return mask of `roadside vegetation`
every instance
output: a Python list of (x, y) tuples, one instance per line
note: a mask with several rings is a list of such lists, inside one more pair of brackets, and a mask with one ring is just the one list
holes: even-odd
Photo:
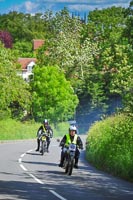
[[(42, 123), (37, 123), (33, 121), (23, 122), (18, 121), (11, 119), (7, 119), (5, 120), (0, 120), (0, 140), (1, 142), (5, 140), (16, 140), (25, 139), (23, 140), (30, 139), (36, 139), (36, 135), (37, 131), (41, 124)], [(58, 137), (62, 136), (67, 132), (69, 125), (68, 123), (62, 122), (63, 123), (58, 123), (55, 128), (53, 124), (51, 125), (54, 131), (54, 137)]]
[(109, 117), (103, 121), (95, 122), (97, 123), (93, 124), (88, 133), (86, 148), (86, 157), (89, 162), (99, 169), (103, 170), (116, 176), (129, 180), (133, 182), (133, 120), (128, 116), (121, 114), (119, 115)]

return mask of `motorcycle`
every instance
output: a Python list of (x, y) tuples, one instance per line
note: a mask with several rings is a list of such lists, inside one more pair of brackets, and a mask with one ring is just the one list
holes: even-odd
[(40, 139), (40, 144), (41, 144), (40, 148), (40, 152), (43, 156), (45, 151), (46, 153), (47, 151), (47, 134), (46, 133), (42, 133), (39, 139)]
[(63, 164), (63, 168), (65, 169), (65, 173), (68, 175), (72, 175), (73, 167), (74, 167), (75, 157), (76, 148), (76, 144), (71, 143), (71, 145), (70, 143), (67, 149), (65, 146), (63, 150), (65, 151), (64, 161)]

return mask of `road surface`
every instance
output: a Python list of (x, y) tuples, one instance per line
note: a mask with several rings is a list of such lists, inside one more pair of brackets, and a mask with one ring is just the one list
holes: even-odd
[[(74, 200), (115, 200), (133, 200), (133, 183), (128, 182), (114, 177), (103, 172), (97, 170), (88, 163), (85, 159), (85, 150), (82, 151), (80, 156), (79, 169), (74, 169), (71, 177), (65, 174), (63, 169), (58, 167), (59, 162), (60, 158), (60, 150), (59, 144), (55, 138), (53, 138), (51, 144), (49, 153), (45, 153), (43, 156), (38, 152), (35, 151), (36, 145), (36, 140), (20, 141), (13, 141), (2, 143), (0, 143), (0, 199), (5, 200), (25, 200)], [(86, 138), (84, 134), (82, 138), (84, 142)]]

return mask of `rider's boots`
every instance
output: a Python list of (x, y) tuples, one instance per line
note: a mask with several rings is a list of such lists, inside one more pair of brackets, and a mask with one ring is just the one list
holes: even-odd
[(37, 139), (37, 147), (36, 151), (39, 151), (40, 147), (40, 141), (41, 140)]
[(47, 152), (49, 152), (50, 139), (48, 137), (47, 142)]
[(61, 154), (61, 158), (60, 162), (59, 167), (63, 167), (64, 160), (64, 156), (62, 152)]
[(77, 168), (78, 170), (78, 158), (75, 158), (75, 161), (74, 168)]

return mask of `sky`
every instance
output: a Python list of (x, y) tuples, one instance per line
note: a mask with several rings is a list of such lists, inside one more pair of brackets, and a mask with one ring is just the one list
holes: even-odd
[(97, 8), (97, 9), (101, 9), (113, 6), (119, 7), (118, 6), (124, 7), (128, 7), (131, 0), (0, 0), (0, 14), (6, 14), (10, 12), (11, 11), (15, 11), (25, 13), (35, 14), (36, 13), (43, 13), (48, 10), (50, 10), (54, 13), (58, 12), (64, 8), (65, 7), (67, 7), (70, 13), (75, 13), (75, 15), (81, 15), (84, 13), (88, 14), (87, 13)]

